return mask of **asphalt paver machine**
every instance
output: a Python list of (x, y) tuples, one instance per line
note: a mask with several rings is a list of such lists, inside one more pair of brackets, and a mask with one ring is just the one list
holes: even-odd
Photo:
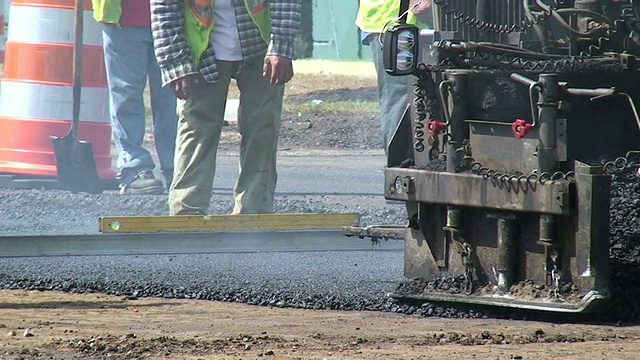
[[(637, 160), (640, 147), (640, 121), (636, 108), (640, 87), (636, 55), (640, 53), (640, 1), (619, 0), (432, 0), (431, 12), (432, 30), (422, 30), (402, 22), (390, 25), (383, 36), (386, 71), (393, 76), (406, 76), (412, 101), (388, 149), (388, 165), (385, 170), (385, 198), (406, 202), (407, 220), (405, 232), (405, 275), (413, 280), (399, 287), (393, 296), (434, 301), (458, 302), (573, 313), (589, 311), (609, 295), (609, 272), (611, 173)], [(405, 10), (409, 1), (401, 1)]]

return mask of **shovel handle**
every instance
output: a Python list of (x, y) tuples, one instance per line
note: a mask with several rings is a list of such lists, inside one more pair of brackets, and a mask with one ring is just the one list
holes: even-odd
[(80, 120), (80, 110), (82, 86), (82, 81), (83, 31), (84, 3), (85, 0), (75, 0), (74, 38), (73, 67), (73, 108), (71, 132), (72, 137), (76, 139)]

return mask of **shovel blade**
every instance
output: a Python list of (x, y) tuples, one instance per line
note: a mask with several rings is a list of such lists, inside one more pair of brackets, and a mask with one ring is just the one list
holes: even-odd
[(104, 186), (98, 174), (91, 142), (77, 140), (72, 135), (68, 135), (61, 138), (55, 136), (51, 136), (57, 165), (57, 171), (59, 188), (65, 190), (98, 194), (104, 190)]

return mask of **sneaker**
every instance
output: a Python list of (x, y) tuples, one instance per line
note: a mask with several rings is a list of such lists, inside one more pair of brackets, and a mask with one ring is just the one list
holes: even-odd
[(161, 180), (155, 178), (152, 171), (147, 170), (141, 172), (127, 185), (121, 185), (120, 194), (136, 194), (153, 195), (164, 194), (164, 186)]

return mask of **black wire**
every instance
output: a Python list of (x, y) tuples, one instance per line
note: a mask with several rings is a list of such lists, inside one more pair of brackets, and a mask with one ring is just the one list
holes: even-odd
[[(480, 30), (493, 32), (503, 34), (508, 34), (517, 31), (522, 32), (537, 25), (552, 15), (553, 11), (549, 11), (544, 9), (541, 15), (534, 14), (534, 18), (533, 19), (527, 16), (519, 23), (510, 25), (493, 23), (484, 21), (456, 9), (452, 7), (448, 0), (433, 0), (433, 4), (440, 6), (444, 14), (452, 16), (456, 21), (474, 27)], [(523, 4), (528, 7), (528, 0), (523, 0)], [(555, 8), (549, 7), (550, 10)]]

